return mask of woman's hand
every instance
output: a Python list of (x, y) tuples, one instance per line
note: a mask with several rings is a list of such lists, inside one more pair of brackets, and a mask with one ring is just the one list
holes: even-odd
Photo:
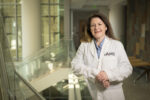
[(110, 83), (107, 75), (105, 71), (100, 71), (98, 75), (96, 77), (97, 80), (101, 82), (102, 82), (102, 83), (105, 88), (109, 87)]
[(109, 87), (110, 83), (108, 80), (106, 81), (104, 81), (102, 82), (104, 87), (107, 88)]
[(107, 75), (105, 71), (100, 71), (98, 75), (96, 77), (98, 80), (102, 82), (103, 81), (109, 80)]

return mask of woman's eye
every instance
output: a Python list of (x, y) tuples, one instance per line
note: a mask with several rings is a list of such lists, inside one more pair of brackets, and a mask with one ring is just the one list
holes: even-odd
[(95, 27), (95, 25), (91, 25), (91, 27)]

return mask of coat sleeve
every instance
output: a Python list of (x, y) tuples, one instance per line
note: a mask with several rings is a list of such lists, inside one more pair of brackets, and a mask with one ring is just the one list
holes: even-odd
[(82, 75), (87, 78), (91, 79), (95, 79), (95, 78), (98, 73), (98, 69), (97, 71), (95, 67), (95, 69), (87, 66), (84, 62), (85, 50), (85, 46), (86, 44), (85, 43), (81, 43), (81, 45), (80, 45), (78, 50), (77, 51), (76, 55), (73, 59), (71, 63), (72, 69), (75, 75), (79, 76)]
[(116, 81), (120, 82), (121, 81), (122, 81), (130, 75), (132, 74), (132, 70), (133, 70), (131, 65), (128, 59), (127, 55), (123, 46), (122, 43), (119, 42), (118, 48), (116, 52), (119, 54), (117, 56), (118, 60), (117, 58), (118, 62), (117, 67), (112, 70), (108, 70), (108, 69), (104, 71), (107, 73), (109, 81), (111, 82)]

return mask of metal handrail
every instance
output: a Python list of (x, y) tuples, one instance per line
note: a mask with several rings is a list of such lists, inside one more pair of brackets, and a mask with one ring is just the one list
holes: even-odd
[(26, 81), (15, 69), (15, 73), (24, 83), (24, 85), (25, 83), (27, 87), (29, 87), (34, 94), (40, 98), (38, 99), (45, 100), (45, 98), (40, 95), (37, 90), (32, 87), (28, 82), (29, 81)]

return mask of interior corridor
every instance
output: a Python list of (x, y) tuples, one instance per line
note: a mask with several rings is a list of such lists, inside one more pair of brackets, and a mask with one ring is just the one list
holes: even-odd
[(83, 76), (79, 77), (75, 76), (72, 71), (70, 62), (71, 62), (80, 44), (88, 38), (85, 29), (87, 19), (91, 14), (96, 13), (103, 13), (109, 19), (113, 29), (114, 36), (123, 43), (128, 56), (133, 68), (133, 72), (131, 76), (124, 81), (123, 88), (126, 100), (150, 100), (150, 38), (150, 0), (0, 0), (0, 100), (92, 100), (87, 85)]

